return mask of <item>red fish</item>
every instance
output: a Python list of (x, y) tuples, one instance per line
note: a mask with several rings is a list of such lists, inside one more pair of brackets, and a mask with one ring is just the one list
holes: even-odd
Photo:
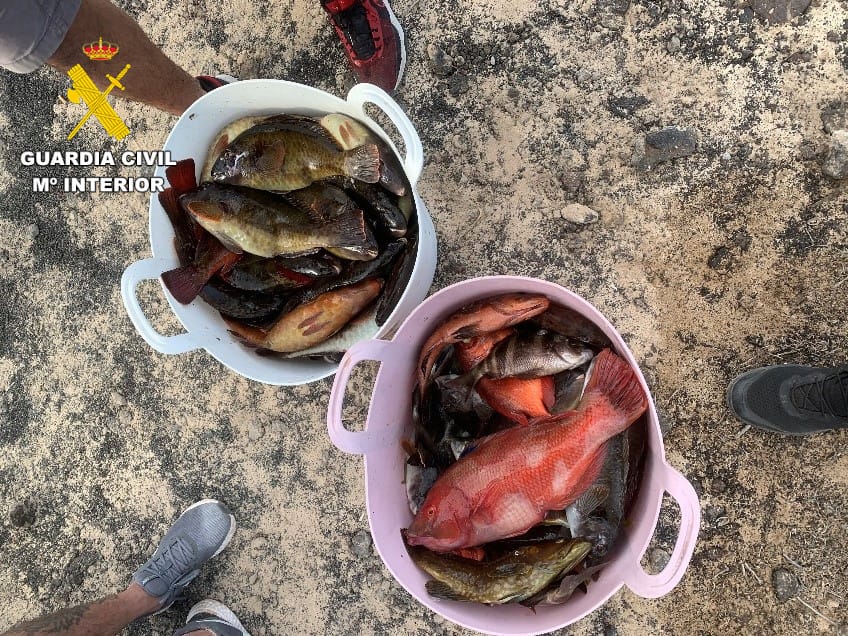
[[(476, 390), (486, 403), (499, 413), (521, 425), (527, 425), (529, 421), (550, 416), (549, 408), (555, 400), (555, 384), (553, 376), (526, 379), (514, 378), (493, 379), (484, 376), (476, 383)], [(482, 335), (465, 342), (458, 343), (456, 347), (456, 358), (462, 372), (466, 373), (489, 355), (497, 344), (514, 334), (514, 329), (504, 329)]]
[(467, 305), (441, 323), (427, 340), (422, 348), (418, 364), (418, 372), (419, 394), (423, 397), (430, 382), (433, 366), (441, 353), (447, 346), (479, 335), (515, 325), (543, 312), (549, 307), (550, 301), (547, 297), (537, 294), (512, 293), (483, 299)]
[(472, 547), (521, 534), (542, 521), (547, 511), (563, 509), (576, 500), (597, 477), (605, 457), (606, 441), (632, 424), (647, 409), (647, 399), (635, 373), (628, 363), (606, 348), (596, 359), (595, 368), (579, 409), (524, 427), (514, 427), (488, 436), (473, 451), (450, 466), (439, 478), (430, 490), (407, 533), (408, 544), (424, 546), (438, 553)]
[(241, 254), (235, 254), (222, 245), (217, 239), (207, 233), (201, 239), (197, 246), (197, 251), (195, 261), (188, 265), (161, 273), (161, 277), (164, 284), (178, 302), (185, 304), (191, 303), (215, 274), (232, 266), (241, 258)]

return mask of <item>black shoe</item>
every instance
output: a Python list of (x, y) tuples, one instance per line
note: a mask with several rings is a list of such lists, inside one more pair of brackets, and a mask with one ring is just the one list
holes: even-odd
[(741, 420), (752, 426), (773, 432), (791, 435), (804, 435), (839, 428), (848, 428), (848, 366), (832, 368), (820, 368), (791, 365), (779, 365), (755, 369), (739, 376), (730, 385), (727, 392), (727, 403), (733, 413)]

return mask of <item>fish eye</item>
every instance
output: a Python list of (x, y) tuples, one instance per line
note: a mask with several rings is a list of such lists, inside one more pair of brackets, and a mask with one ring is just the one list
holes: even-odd
[(429, 509), (428, 507), (427, 513), (428, 517), (432, 518), (435, 514), (436, 512), (435, 507), (430, 507)]

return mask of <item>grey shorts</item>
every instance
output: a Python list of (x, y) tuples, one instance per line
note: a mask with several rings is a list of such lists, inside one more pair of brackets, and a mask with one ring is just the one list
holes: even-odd
[(18, 73), (29, 73), (39, 68), (59, 48), (79, 10), (81, 0), (0, 0), (0, 66)]

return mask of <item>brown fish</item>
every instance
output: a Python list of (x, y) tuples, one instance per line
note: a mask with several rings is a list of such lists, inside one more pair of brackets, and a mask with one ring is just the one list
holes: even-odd
[(296, 352), (316, 345), (328, 339), (342, 328), (376, 298), (380, 291), (382, 284), (379, 280), (371, 279), (353, 285), (325, 293), (311, 302), (299, 306), (292, 311), (281, 316), (267, 331), (247, 326), (233, 320), (225, 319), (231, 331), (250, 345), (273, 351), (284, 353)]
[(380, 158), (378, 146), (367, 144), (350, 151), (342, 151), (317, 122), (300, 120), (296, 122), (276, 121), (265, 121), (244, 132), (227, 146), (215, 163), (211, 172), (214, 181), (265, 190), (280, 191), (290, 191), (305, 187), (316, 181), (329, 177), (343, 175), (371, 183), (379, 181)]
[(576, 311), (557, 304), (552, 304), (546, 312), (534, 318), (533, 322), (546, 329), (585, 343), (598, 350), (611, 347), (610, 340), (597, 325)]

